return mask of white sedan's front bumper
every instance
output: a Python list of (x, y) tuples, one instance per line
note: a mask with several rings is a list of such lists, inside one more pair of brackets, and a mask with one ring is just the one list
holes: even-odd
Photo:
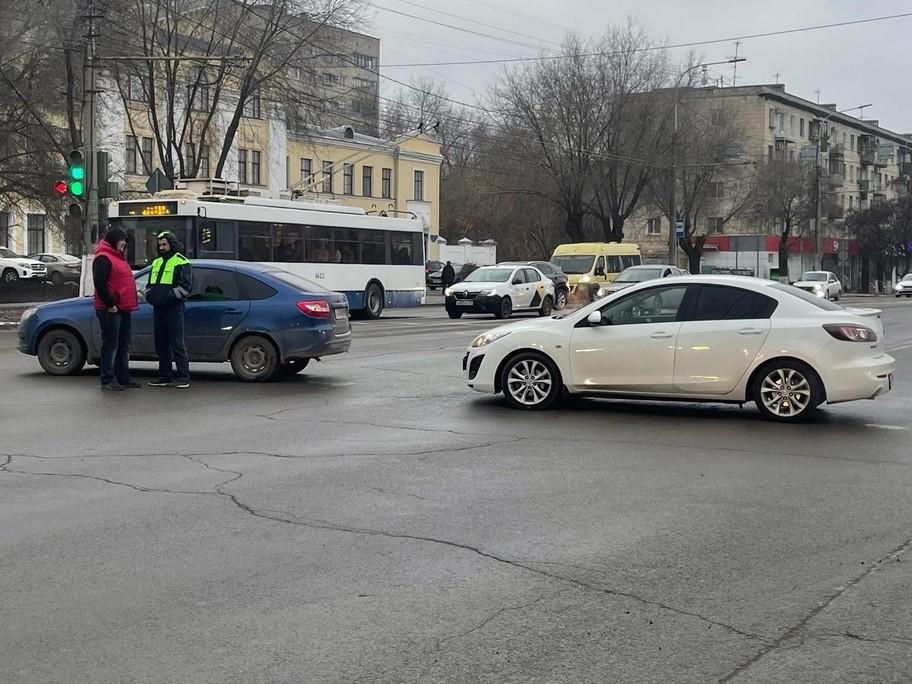
[(463, 357), (463, 370), (468, 387), (480, 393), (492, 394), (496, 392), (496, 371), (503, 357), (496, 349), (496, 344), (478, 348), (470, 348)]

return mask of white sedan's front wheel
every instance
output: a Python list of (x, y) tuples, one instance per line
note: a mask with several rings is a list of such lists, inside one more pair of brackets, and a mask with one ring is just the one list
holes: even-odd
[(524, 410), (540, 410), (549, 408), (559, 397), (562, 384), (559, 372), (553, 362), (544, 355), (534, 352), (525, 352), (514, 357), (504, 364), (501, 374), (501, 388), (506, 399), (512, 407)]
[(806, 365), (796, 361), (784, 360), (774, 362), (765, 367), (758, 375), (753, 385), (753, 398), (760, 412), (768, 419), (783, 422), (799, 422), (807, 419), (822, 401), (822, 390), (816, 374)]

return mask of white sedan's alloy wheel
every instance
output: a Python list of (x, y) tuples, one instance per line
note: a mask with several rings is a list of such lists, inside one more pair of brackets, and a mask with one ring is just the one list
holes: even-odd
[(764, 406), (773, 414), (780, 417), (790, 418), (799, 415), (807, 409), (812, 397), (810, 383), (798, 370), (779, 368), (768, 374), (763, 380), (760, 391)]
[(559, 374), (554, 365), (544, 357), (536, 353), (523, 354), (508, 362), (503, 371), (502, 380), (502, 390), (509, 403), (516, 407), (529, 410), (548, 408), (557, 398), (561, 385)]

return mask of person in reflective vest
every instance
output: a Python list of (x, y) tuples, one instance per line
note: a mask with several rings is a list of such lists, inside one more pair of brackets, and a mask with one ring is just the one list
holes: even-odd
[(178, 241), (173, 233), (167, 231), (157, 234), (159, 257), (152, 263), (146, 295), (146, 301), (153, 306), (155, 350), (160, 364), (158, 381), (147, 383), (152, 387), (167, 387), (188, 388), (190, 379), (189, 362), (184, 337), (184, 303), (192, 288), (192, 263), (178, 251)]

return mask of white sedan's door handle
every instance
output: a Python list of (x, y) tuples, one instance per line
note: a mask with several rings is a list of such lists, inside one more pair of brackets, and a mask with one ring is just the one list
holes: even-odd
[(675, 336), (671, 333), (663, 332), (656, 332), (650, 335), (651, 339), (669, 339)]
[(763, 333), (763, 330), (758, 328), (748, 327), (747, 328), (743, 328), (738, 331), (738, 334), (743, 335), (758, 335)]

